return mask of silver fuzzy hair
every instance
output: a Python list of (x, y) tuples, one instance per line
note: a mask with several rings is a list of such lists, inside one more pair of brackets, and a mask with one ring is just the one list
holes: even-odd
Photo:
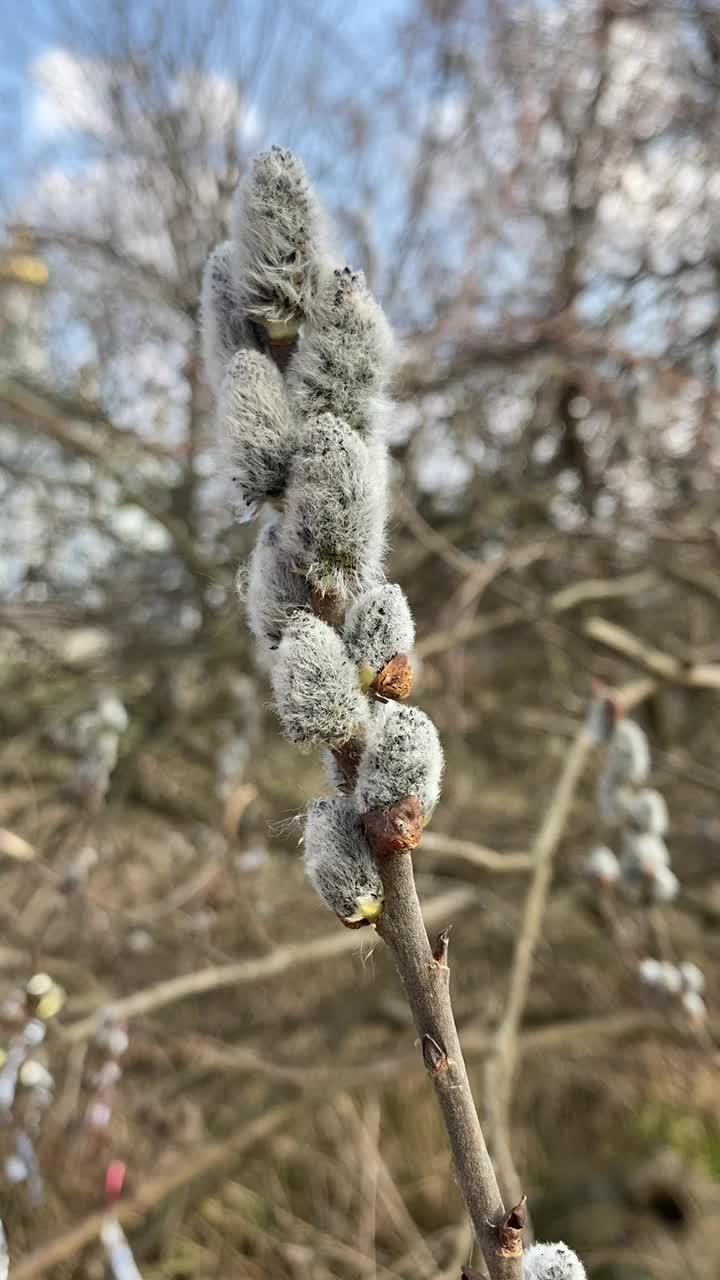
[(587, 1280), (585, 1268), (578, 1256), (562, 1242), (555, 1243), (537, 1243), (532, 1245), (523, 1253), (522, 1270), (523, 1280)]
[(387, 408), (383, 393), (389, 378), (393, 346), (390, 328), (381, 309), (368, 290), (362, 273), (352, 273), (348, 267), (335, 271), (321, 291), (313, 324), (304, 331), (288, 372), (288, 383), (296, 410), (302, 417), (314, 417), (329, 411), (366, 437), (374, 432), (382, 434)]
[(661, 903), (669, 903), (677, 897), (680, 887), (678, 879), (669, 866), (662, 866), (653, 878), (651, 884), (651, 893), (654, 901)]
[(232, 262), (236, 249), (232, 242), (227, 241), (217, 246), (210, 256), (204, 269), (201, 297), (201, 327), (204, 363), (209, 384), (214, 394), (218, 396), (223, 378), (232, 357), (240, 348), (256, 348), (257, 344), (246, 316), (241, 306), (232, 276)]
[(272, 682), (276, 708), (286, 735), (292, 741), (303, 746), (322, 745), (340, 747), (354, 737), (366, 721), (368, 704), (361, 690), (357, 674), (345, 651), (341, 637), (330, 625), (310, 614), (298, 613), (287, 623), (272, 670)]
[(437, 730), (427, 715), (418, 708), (394, 702), (376, 704), (373, 710), (365, 749), (359, 766), (355, 794), (356, 807), (361, 814), (394, 805), (408, 796), (415, 795), (420, 802), (424, 823), (429, 819), (439, 799), (444, 757)]
[(301, 574), (296, 572), (291, 561), (279, 544), (280, 516), (275, 516), (260, 532), (252, 552), (247, 575), (240, 573), (237, 580), (238, 593), (245, 602), (248, 623), (257, 643), (257, 655), (260, 666), (267, 671), (272, 666), (285, 628), (292, 614), (299, 609), (311, 610), (311, 598), (308, 584)]
[(296, 438), (293, 421), (286, 395), (282, 375), (271, 359), (260, 352), (244, 350), (233, 356), (222, 383), (219, 396), (218, 417), (221, 439), (227, 457), (229, 472), (238, 497), (237, 517), (243, 522), (256, 514), (258, 506), (264, 499), (280, 497), (285, 489), (291, 452)]
[(378, 582), (381, 576), (386, 508), (387, 458), (384, 446), (367, 447), (347, 426), (330, 415), (326, 414), (308, 426), (290, 466), (285, 515), (281, 531), (282, 547), (319, 593), (332, 591), (342, 598), (353, 597), (361, 590)]
[(618, 784), (629, 783), (637, 785), (646, 782), (650, 769), (650, 750), (647, 737), (639, 725), (630, 720), (621, 719), (616, 724), (609, 747), (607, 761), (607, 772), (614, 777)]
[(649, 888), (654, 892), (655, 881), (662, 880), (669, 868), (670, 856), (667, 847), (660, 837), (647, 833), (625, 832), (621, 854), (620, 865), (622, 884), (631, 893), (642, 888)]
[(250, 172), (236, 194), (233, 211), (233, 227), (236, 245), (233, 274), (241, 304), (248, 315), (258, 321), (297, 325), (313, 312), (323, 276), (323, 262), (327, 253), (324, 215), (300, 161), (288, 150), (275, 146), (255, 157)]
[(607, 885), (616, 883), (620, 876), (620, 864), (614, 852), (606, 846), (597, 846), (589, 855), (586, 862), (586, 872), (589, 877)]
[(352, 605), (347, 614), (344, 629), (345, 648), (358, 668), (369, 667), (375, 675), (397, 654), (409, 655), (415, 640), (414, 622), (406, 597), (397, 584), (385, 584), (364, 594)]
[(624, 815), (628, 824), (638, 831), (662, 837), (666, 835), (669, 823), (668, 809), (664, 798), (657, 790), (643, 788), (637, 791), (628, 790), (623, 803)]
[(383, 886), (375, 861), (364, 837), (357, 814), (351, 802), (343, 797), (316, 799), (309, 808), (306, 821), (304, 841), (304, 863), (306, 874), (316, 891), (330, 909), (343, 920), (354, 920), (360, 913), (358, 903), (376, 900), (380, 905), (383, 900)]

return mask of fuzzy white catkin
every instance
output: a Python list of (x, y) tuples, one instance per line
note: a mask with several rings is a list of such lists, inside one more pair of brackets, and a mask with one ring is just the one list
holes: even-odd
[(358, 668), (369, 667), (375, 675), (397, 654), (409, 655), (414, 643), (415, 635), (414, 621), (406, 597), (397, 584), (385, 584), (364, 594), (356, 600), (347, 613), (344, 629), (345, 645), (352, 660)]
[(646, 985), (652, 988), (661, 989), (664, 987), (664, 968), (663, 963), (652, 957), (645, 957), (638, 963), (638, 971), (641, 981)]
[(296, 439), (294, 425), (281, 373), (269, 357), (257, 351), (243, 350), (233, 356), (220, 388), (218, 410), (218, 421), (222, 445), (226, 454), (229, 473), (238, 498), (238, 518), (242, 521), (253, 517), (261, 501), (281, 496), (285, 488), (291, 451)]
[(255, 348), (257, 344), (239, 300), (232, 276), (232, 264), (237, 249), (230, 240), (217, 246), (210, 256), (204, 270), (201, 297), (201, 329), (204, 363), (210, 388), (217, 395), (229, 363), (235, 353), (242, 348)]
[(248, 623), (257, 643), (257, 656), (260, 666), (267, 670), (272, 666), (285, 626), (295, 610), (311, 608), (310, 590), (306, 581), (295, 569), (291, 560), (279, 544), (279, 527), (281, 518), (277, 516), (260, 531), (251, 555), (246, 582), (243, 573), (238, 575), (238, 593), (244, 596)]
[(530, 1246), (523, 1254), (523, 1280), (587, 1280), (585, 1268), (577, 1255), (562, 1242), (555, 1243), (537, 1243)]
[(643, 876), (654, 877), (661, 869), (669, 865), (670, 855), (667, 846), (661, 837), (646, 832), (638, 833), (627, 831), (624, 837), (621, 860), (623, 873), (636, 873)]
[(707, 1017), (707, 1008), (702, 995), (695, 991), (687, 991), (682, 994), (681, 1000), (682, 1006), (692, 1022), (697, 1025), (702, 1025)]
[(620, 876), (620, 864), (614, 852), (606, 846), (597, 846), (588, 856), (586, 867), (587, 875), (605, 884), (613, 884), (617, 882)]
[(124, 705), (116, 695), (107, 692), (101, 697), (98, 707), (98, 713), (104, 728), (121, 735), (127, 728), (129, 723), (128, 713)]
[(362, 273), (354, 273), (347, 268), (335, 270), (320, 292), (313, 322), (304, 332), (288, 372), (288, 384), (296, 410), (302, 417), (316, 417), (325, 412), (331, 413), (365, 436), (383, 429), (386, 406), (383, 393), (389, 377), (392, 354), (392, 335), (384, 314), (368, 290)]
[(241, 305), (249, 316), (259, 321), (293, 326), (312, 314), (322, 280), (327, 238), (324, 216), (301, 163), (289, 150), (274, 146), (256, 157), (246, 178), (237, 193), (233, 211), (233, 227), (236, 244), (233, 275)]
[(622, 806), (626, 821), (639, 831), (662, 837), (667, 833), (669, 822), (667, 805), (663, 796), (657, 790), (643, 788), (637, 791), (628, 789), (623, 799)]
[(630, 720), (620, 719), (616, 725), (608, 748), (607, 772), (615, 777), (617, 784), (630, 783), (637, 785), (646, 782), (650, 769), (650, 751), (647, 737), (639, 725)]
[(703, 972), (697, 965), (692, 962), (684, 962), (680, 964), (679, 969), (685, 986), (688, 991), (693, 991), (699, 994), (703, 994), (705, 987), (705, 977)]
[(351, 596), (378, 580), (382, 565), (386, 508), (387, 457), (384, 448), (369, 448), (349, 428), (328, 413), (308, 426), (290, 466), (284, 521), (279, 532), (281, 544), (292, 561), (307, 577), (313, 587), (321, 593), (332, 591), (343, 597)]
[(382, 882), (374, 859), (363, 834), (357, 813), (349, 800), (343, 797), (319, 798), (311, 804), (307, 815), (304, 840), (304, 864), (307, 877), (325, 904), (342, 919), (349, 920), (357, 916), (361, 905), (372, 912), (372, 903), (382, 904), (383, 898)]
[(655, 901), (661, 903), (668, 903), (674, 901), (678, 894), (680, 885), (678, 879), (669, 866), (662, 866), (653, 877), (651, 883), (651, 892)]
[(347, 655), (341, 638), (333, 628), (312, 614), (299, 613), (287, 623), (272, 670), (272, 681), (275, 705), (286, 735), (292, 742), (307, 746), (316, 745), (341, 746), (355, 736), (367, 718), (368, 704), (360, 688), (357, 673)]
[(370, 724), (366, 746), (359, 766), (355, 794), (356, 805), (361, 814), (394, 805), (412, 794), (418, 797), (425, 822), (429, 819), (439, 799), (444, 757), (437, 730), (427, 715), (418, 708), (395, 702), (375, 705)]

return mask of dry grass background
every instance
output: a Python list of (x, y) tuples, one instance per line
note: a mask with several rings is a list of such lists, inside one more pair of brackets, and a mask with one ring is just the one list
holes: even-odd
[[(280, 972), (162, 1005), (131, 1019), (129, 1048), (107, 1135), (94, 1137), (82, 1122), (99, 1053), (92, 1043), (92, 1015), (112, 1001), (212, 966), (257, 961), (338, 933), (303, 881), (296, 816), (322, 783), (319, 761), (297, 755), (280, 740), (257, 687), (256, 747), (228, 797), (218, 798), (213, 760), (224, 731), (216, 706), (231, 707), (235, 663), (219, 663), (210, 680), (198, 681), (197, 663), (173, 674), (184, 695), (154, 724), (152, 670), (130, 675), (122, 691), (132, 718), (106, 808), (94, 819), (67, 793), (73, 765), (48, 743), (53, 723), (88, 693), (84, 672), (45, 685), (36, 663), (9, 644), (1, 697), (6, 731), (0, 825), (20, 833), (36, 850), (31, 862), (2, 861), (0, 976), (5, 991), (44, 968), (67, 990), (67, 1003), (49, 1035), (46, 1054), (58, 1088), (39, 1148), (48, 1193), (42, 1209), (31, 1209), (24, 1186), (3, 1190), (3, 1216), (22, 1277), (102, 1275), (96, 1242), (46, 1270), (32, 1270), (33, 1249), (66, 1233), (103, 1205), (103, 1169), (110, 1155), (128, 1161), (128, 1229), (145, 1276), (455, 1277), (469, 1255), (469, 1237), (438, 1117), (417, 1056), (408, 1013), (381, 943), (340, 933), (338, 954), (291, 964)], [(522, 1064), (513, 1111), (513, 1143), (539, 1235), (566, 1238), (584, 1254), (594, 1278), (706, 1276), (720, 1256), (716, 1230), (720, 1160), (714, 1003), (718, 975), (720, 902), (716, 777), (707, 762), (714, 747), (711, 694), (659, 686), (637, 709), (655, 746), (654, 779), (670, 803), (673, 862), (685, 889), (679, 904), (663, 912), (672, 952), (701, 964), (708, 976), (710, 1034), (695, 1034), (675, 1011), (652, 1007), (633, 969), (652, 939), (645, 912), (622, 905), (619, 942), (581, 876), (584, 852), (603, 834), (593, 800), (599, 753), (584, 776), (561, 846), (522, 1030)], [(638, 672), (583, 639), (584, 605), (562, 622), (532, 623), (424, 659), (418, 695), (441, 726), (449, 758), (444, 799), (415, 864), (423, 902), (457, 889), (465, 892), (450, 921), (453, 999), (482, 1113), (484, 1063), (502, 1004), (528, 873), (485, 870), (442, 848), (439, 832), (481, 843), (508, 855), (529, 848), (581, 713), (592, 673), (626, 685)], [(71, 894), (58, 891), (63, 874), (81, 846), (91, 841), (101, 856), (87, 884)], [(521, 590), (548, 594), (553, 567), (519, 573)], [(679, 617), (678, 587), (658, 575), (653, 589), (660, 617), (669, 596)], [(430, 633), (435, 602), (417, 600), (420, 638)], [(713, 625), (712, 605), (691, 598), (697, 625)], [(607, 609), (634, 624), (624, 601)]]

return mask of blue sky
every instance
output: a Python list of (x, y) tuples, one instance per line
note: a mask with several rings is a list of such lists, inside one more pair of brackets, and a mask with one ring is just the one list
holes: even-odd
[[(0, 18), (0, 183), (7, 198), (37, 156), (38, 146), (45, 141), (33, 131), (33, 62), (47, 50), (60, 47), (80, 55), (95, 48), (94, 28), (103, 30), (101, 14), (114, 8), (113, 0), (12, 0), (3, 6)], [(338, 76), (352, 85), (353, 94), (372, 93), (392, 46), (392, 30), (409, 6), (409, 0), (323, 0), (285, 0), (285, 10), (280, 0), (274, 12), (297, 27), (299, 36), (304, 36), (304, 53), (318, 59), (318, 73), (327, 78)], [(253, 25), (267, 24), (265, 0), (248, 0), (230, 5), (230, 26), (224, 20), (219, 39), (214, 43), (210, 57), (211, 69), (232, 74), (234, 59), (242, 59), (245, 31), (234, 20)], [(172, 0), (172, 23), (163, 29), (170, 40), (181, 10), (187, 10), (193, 23), (212, 7), (189, 0)], [(135, 28), (140, 35), (160, 6), (153, 0), (129, 0)], [(292, 83), (264, 85), (261, 68), (252, 70), (260, 91), (282, 107), (282, 98), (296, 88)], [(65, 163), (72, 166), (74, 155), (72, 146), (65, 153)], [(63, 159), (55, 138), (53, 160)], [(69, 9), (73, 16), (72, 26), (63, 16)], [(305, 63), (301, 56), (296, 64), (300, 74)]]

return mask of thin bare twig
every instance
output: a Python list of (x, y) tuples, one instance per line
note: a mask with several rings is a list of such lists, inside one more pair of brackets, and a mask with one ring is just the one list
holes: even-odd
[[(293, 1113), (293, 1104), (279, 1106), (262, 1114), (225, 1140), (205, 1145), (193, 1156), (183, 1155), (170, 1171), (146, 1182), (138, 1193), (114, 1208), (114, 1215), (121, 1224), (135, 1224), (177, 1190), (197, 1179), (219, 1171), (235, 1162), (242, 1154), (256, 1143), (268, 1138), (285, 1124)], [(45, 1274), (51, 1268), (73, 1257), (99, 1237), (108, 1211), (101, 1210), (88, 1216), (69, 1230), (35, 1251), (12, 1268), (13, 1280), (32, 1280)]]
[(385, 910), (377, 928), (393, 955), (418, 1032), (425, 1066), (435, 1091), (449, 1140), (456, 1176), (492, 1280), (520, 1280), (522, 1263), (520, 1257), (503, 1257), (499, 1251), (497, 1230), (506, 1212), (477, 1114), (456, 1029), (449, 992), (449, 970), (447, 964), (447, 934), (441, 935), (434, 955), (421, 916), (410, 855), (402, 854), (385, 859), (381, 867), (385, 894)]
[[(355, 933), (343, 931), (324, 936), (307, 943), (280, 946), (267, 955), (224, 965), (213, 966), (161, 982), (103, 1006), (99, 1004), (96, 1011), (64, 1028), (61, 1032), (66, 1043), (74, 1043), (93, 1036), (97, 1029), (97, 1018), (99, 1013), (114, 1019), (127, 1019), (143, 1015), (190, 997), (226, 987), (251, 984), (305, 965), (355, 950), (359, 944)], [(463, 910), (476, 900), (476, 890), (466, 886), (439, 895), (425, 904), (425, 916), (430, 923), (443, 919), (457, 911)]]
[(526, 872), (533, 867), (533, 858), (528, 852), (514, 852), (504, 853), (471, 841), (460, 839), (439, 833), (423, 832), (421, 853), (435, 853), (458, 859), (472, 866), (495, 872), (519, 873)]
[(720, 690), (720, 664), (687, 662), (655, 648), (626, 629), (594, 615), (584, 623), (584, 632), (589, 638), (630, 660), (660, 679), (687, 687)]
[(523, 920), (517, 936), (508, 992), (493, 1054), (487, 1068), (487, 1099), (489, 1130), (504, 1195), (514, 1202), (520, 1199), (521, 1189), (512, 1154), (510, 1138), (511, 1108), (519, 1048), (518, 1034), (528, 994), (535, 952), (541, 930), (553, 872), (554, 855), (568, 819), (576, 789), (594, 740), (588, 726), (584, 724), (579, 731), (567, 755), (563, 769), (533, 847), (534, 869), (526, 900)]

